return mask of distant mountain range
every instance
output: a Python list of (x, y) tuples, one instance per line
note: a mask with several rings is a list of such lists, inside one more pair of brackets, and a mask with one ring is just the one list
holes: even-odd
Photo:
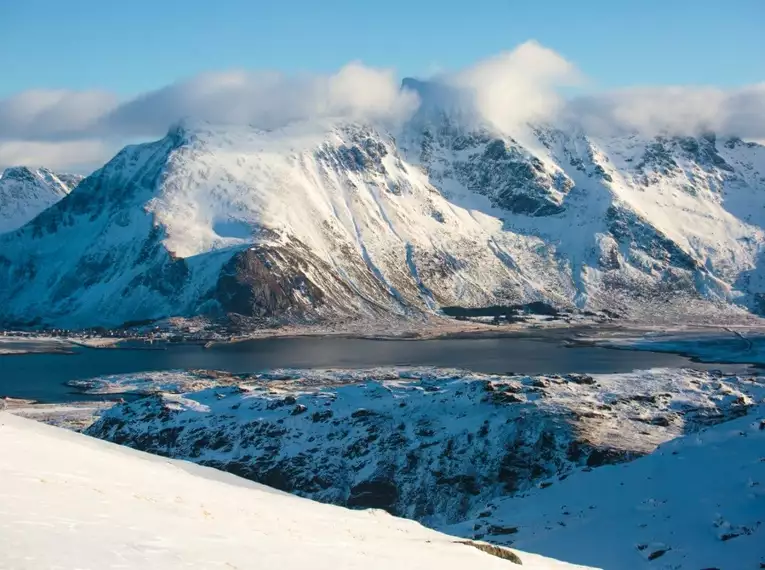
[(45, 168), (33, 169), (25, 167), (6, 168), (0, 175), (0, 233), (12, 231), (24, 225), (45, 209), (69, 194), (84, 177), (78, 175), (55, 173)]
[[(735, 138), (620, 135), (609, 137), (539, 125), (507, 137), (450, 109), (425, 83), (409, 82), (424, 98), (419, 112), (403, 127), (391, 131), (364, 123), (316, 121), (267, 132), (248, 127), (189, 125), (175, 127), (160, 141), (127, 147), (76, 189), (23, 226), (0, 236), (0, 321), (7, 326), (112, 326), (173, 316), (239, 316), (250, 325), (348, 319), (419, 318), (445, 306), (478, 307), (539, 302), (572, 310), (608, 310), (630, 319), (707, 320), (711, 315), (733, 319), (764, 311), (765, 147)], [(58, 180), (61, 199), (77, 180), (15, 169), (10, 172), (16, 198), (0, 198), (2, 217), (21, 221), (14, 208), (32, 213), (41, 179)]]

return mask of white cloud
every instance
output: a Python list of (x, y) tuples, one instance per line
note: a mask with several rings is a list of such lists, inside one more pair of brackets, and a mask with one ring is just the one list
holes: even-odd
[(350, 63), (334, 74), (287, 76), (279, 73), (236, 71), (202, 74), (120, 103), (113, 95), (104, 92), (35, 90), (24, 92), (0, 101), (0, 166), (27, 164), (69, 169), (91, 164), (119, 142), (131, 139), (161, 136), (178, 120), (188, 118), (222, 124), (248, 124), (265, 129), (278, 127), (290, 122), (316, 117), (333, 117), (388, 122), (399, 121), (409, 115), (417, 106), (416, 94), (400, 90), (398, 79), (393, 71), (369, 68), (359, 63)]
[(765, 138), (765, 83), (729, 89), (705, 86), (636, 87), (564, 98), (560, 88), (585, 85), (585, 77), (574, 65), (559, 54), (530, 40), (512, 50), (484, 60), (464, 70), (437, 78), (440, 82), (461, 88), (471, 95), (470, 100), (475, 109), (483, 119), (501, 131), (513, 133), (527, 123), (543, 122), (564, 126), (580, 126), (587, 132), (605, 134), (636, 132), (649, 136), (661, 133), (691, 135), (706, 131), (752, 139)]
[(694, 135), (704, 131), (712, 131), (726, 135), (734, 135), (744, 138), (765, 138), (765, 83), (727, 90), (714, 87), (670, 87), (632, 88), (580, 97), (571, 101), (566, 108), (566, 119), (583, 125), (586, 130), (591, 131), (611, 133), (623, 131), (636, 131), (648, 135), (664, 132), (672, 134)]
[(510, 131), (528, 122), (545, 121), (557, 114), (566, 104), (558, 89), (580, 83), (583, 78), (574, 65), (552, 50), (530, 40), (511, 51), (505, 52), (480, 62), (464, 70), (443, 78), (448, 84), (467, 90), (471, 95), (476, 109), (484, 119), (502, 131)]
[[(172, 124), (185, 117), (217, 123), (249, 124), (261, 128), (273, 128), (294, 121), (317, 117), (349, 118), (394, 123), (407, 118), (419, 104), (413, 91), (400, 89), (400, 81), (393, 71), (368, 67), (352, 62), (331, 75), (306, 74), (290, 76), (273, 72), (232, 71), (202, 74), (122, 102), (112, 93), (97, 91), (31, 90), (0, 100), (0, 166), (15, 164), (45, 165), (63, 169), (83, 169), (107, 159), (114, 149), (127, 141), (162, 136)], [(636, 131), (649, 135), (661, 132), (688, 134), (709, 130), (753, 140), (765, 140), (765, 83), (733, 89), (710, 87), (639, 87), (565, 98), (560, 88), (585, 85), (583, 73), (561, 55), (532, 41), (456, 72), (442, 73), (428, 80), (459, 92), (452, 102), (467, 107), (497, 129), (513, 133), (526, 123), (578, 124), (590, 132), (605, 133)]]
[(400, 92), (398, 79), (392, 71), (372, 69), (357, 63), (351, 63), (332, 75), (310, 75), (288, 76), (276, 73), (256, 73), (241, 71), (204, 74), (147, 94), (121, 105), (104, 118), (102, 125), (107, 131), (128, 134), (144, 134), (164, 131), (171, 124), (182, 118), (190, 118), (225, 124), (247, 124), (266, 129), (278, 127), (290, 122), (316, 117), (344, 117), (375, 120), (389, 120), (404, 116), (416, 106), (416, 100), (411, 93)]
[(28, 90), (0, 101), (0, 138), (47, 139), (78, 136), (94, 129), (98, 122), (108, 112), (117, 106), (117, 98), (113, 94), (98, 91)]
[(48, 168), (70, 172), (88, 174), (105, 163), (118, 150), (116, 146), (101, 140), (86, 139), (84, 140), (60, 141), (55, 142), (14, 140), (0, 141), (0, 171), (8, 166), (24, 165), (32, 167), (44, 166)]

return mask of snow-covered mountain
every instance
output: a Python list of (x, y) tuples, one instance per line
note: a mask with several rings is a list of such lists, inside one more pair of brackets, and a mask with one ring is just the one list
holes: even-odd
[(195, 372), (146, 373), (97, 379), (79, 384), (94, 393), (123, 392), (159, 393), (110, 408), (85, 433), (135, 448), (214, 467), (314, 499), (357, 508), (381, 508), (462, 537), (516, 546), (571, 562), (607, 568), (725, 568), (734, 560), (752, 568), (762, 554), (762, 504), (765, 379), (686, 370), (656, 370), (612, 375), (518, 376), (485, 375), (453, 370), (399, 368), (349, 371), (278, 370), (265, 374), (236, 376)]
[(243, 569), (387, 570), (391, 568), (461, 570), (466, 568), (502, 570), (520, 563), (525, 568), (544, 570), (585, 568), (510, 549), (444, 535), (379, 511), (356, 512), (288, 495), (215, 470), (159, 458), (0, 412), (0, 477), (3, 483), (0, 516), (0, 567), (18, 570), (113, 568), (152, 570), (234, 568)]
[(239, 314), (258, 322), (285, 322), (322, 319), (415, 318), (444, 306), (474, 307), (542, 302), (569, 309), (608, 310), (633, 318), (696, 319), (725, 314), (732, 318), (759, 311), (765, 288), (761, 268), (765, 222), (765, 147), (733, 138), (697, 137), (595, 137), (579, 131), (536, 126), (509, 138), (437, 101), (426, 101), (405, 127), (392, 131), (359, 123), (314, 121), (267, 132), (248, 127), (187, 126), (175, 128), (160, 141), (126, 148), (63, 200), (18, 231), (0, 238), (0, 320), (18, 325), (49, 324), (68, 326), (111, 325), (171, 316)]
[(78, 175), (55, 173), (45, 168), (33, 169), (25, 167), (6, 168), (0, 175), (0, 233), (9, 232), (24, 225), (44, 210), (70, 193), (84, 177)]

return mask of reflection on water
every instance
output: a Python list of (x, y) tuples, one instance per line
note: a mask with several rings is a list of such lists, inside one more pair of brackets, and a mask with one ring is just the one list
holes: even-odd
[[(690, 366), (698, 368), (724, 368), (720, 366), (695, 364), (679, 355), (616, 350), (594, 347), (567, 348), (560, 337), (542, 338), (519, 337), (454, 339), (407, 341), (312, 337), (257, 340), (205, 349), (195, 345), (175, 345), (163, 350), (76, 349), (73, 355), (46, 354), (0, 357), (0, 396), (34, 399), (47, 402), (82, 400), (83, 396), (64, 384), (68, 381), (108, 374), (174, 369), (217, 369), (235, 372), (251, 372), (280, 367), (321, 368), (353, 368), (396, 365), (454, 367), (489, 373), (504, 373), (513, 372), (527, 374), (580, 372), (601, 373), (628, 372), (637, 369)], [(728, 370), (741, 370), (741, 365)]]

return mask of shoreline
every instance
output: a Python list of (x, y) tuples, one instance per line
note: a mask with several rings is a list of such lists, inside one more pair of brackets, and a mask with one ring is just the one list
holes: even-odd
[(116, 350), (164, 350), (173, 345), (197, 345), (207, 349), (253, 341), (275, 339), (324, 338), (383, 341), (415, 341), (463, 339), (483, 339), (539, 336), (545, 338), (560, 335), (577, 344), (617, 349), (596, 343), (610, 339), (650, 336), (669, 336), (698, 337), (732, 335), (746, 340), (745, 334), (765, 334), (765, 324), (742, 323), (738, 324), (656, 324), (622, 321), (594, 322), (572, 322), (552, 321), (533, 323), (494, 324), (448, 319), (413, 324), (409, 323), (346, 323), (342, 326), (310, 325), (285, 325), (277, 328), (259, 329), (243, 334), (217, 338), (196, 338), (193, 333), (178, 333), (159, 338), (146, 336), (81, 338), (68, 336), (57, 337), (46, 334), (37, 335), (19, 331), (0, 331), (0, 357), (39, 354), (76, 355), (77, 349)]
[[(628, 352), (644, 352), (679, 355), (696, 364), (742, 367), (734, 374), (756, 374), (765, 367), (765, 363), (749, 350), (753, 344), (747, 335), (765, 335), (765, 329), (758, 326), (743, 326), (733, 329), (729, 326), (681, 326), (670, 328), (644, 325), (627, 326), (623, 323), (574, 324), (540, 327), (517, 326), (472, 326), (476, 324), (467, 322), (467, 326), (445, 327), (424, 327), (416, 331), (395, 331), (384, 335), (370, 330), (356, 331), (296, 330), (292, 328), (282, 328), (277, 335), (256, 334), (244, 337), (207, 343), (207, 348), (216, 348), (245, 342), (278, 338), (288, 339), (325, 338), (387, 341), (448, 340), (516, 338), (555, 342), (567, 348), (595, 347)], [(78, 429), (86, 425), (103, 410), (113, 406), (120, 393), (98, 398), (82, 392), (82, 398), (63, 402), (9, 398), (0, 398), (0, 409), (56, 425)], [(739, 339), (743, 347), (750, 347), (737, 358), (714, 353), (706, 354), (680, 349), (666, 349), (675, 341), (702, 341), (721, 337), (727, 339)], [(123, 339), (106, 338), (104, 343), (96, 338), (91, 344), (80, 343), (76, 345), (83, 348), (128, 350), (148, 350), (139, 346), (118, 346)], [(68, 339), (42, 338), (36, 340), (56, 347), (54, 354), (78, 354), (60, 351)], [(172, 345), (202, 345), (202, 341), (153, 341), (165, 347), (151, 350), (166, 350)], [(651, 341), (664, 346), (662, 350), (651, 349)], [(38, 348), (36, 351), (15, 354), (47, 354)], [(641, 339), (650, 341), (642, 346), (638, 345)], [(24, 336), (24, 341), (29, 342), (36, 339)], [(746, 354), (751, 354), (751, 361), (744, 360)], [(4, 337), (0, 337), (1, 349)]]
[(5, 412), (25, 418), (76, 431), (81, 431), (87, 428), (97, 417), (100, 413), (112, 407), (117, 402), (113, 401), (92, 401), (86, 400), (63, 403), (44, 403), (36, 400), (4, 397), (0, 401), (0, 412)]

